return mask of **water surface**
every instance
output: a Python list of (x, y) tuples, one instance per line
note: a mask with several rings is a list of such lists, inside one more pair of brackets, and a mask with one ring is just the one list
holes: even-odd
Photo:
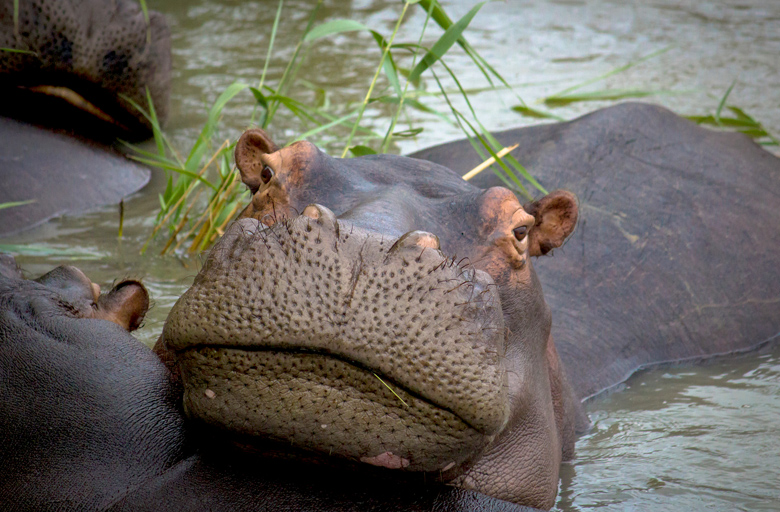
[[(777, 510), (780, 497), (780, 348), (702, 367), (648, 371), (632, 379), (623, 390), (587, 404), (595, 428), (577, 443), (577, 460), (563, 467), (558, 510)], [(526, 102), (539, 107), (534, 101), (669, 46), (671, 50), (593, 87), (688, 91), (650, 99), (683, 114), (713, 113), (729, 84), (737, 80), (729, 101), (753, 115), (775, 134), (780, 132), (780, 2), (768, 0), (612, 2), (566, 0), (548, 1), (512, 1), (488, 3), (474, 20), (466, 37), (507, 79)], [(60, 218), (25, 234), (0, 241), (28, 246), (17, 259), (33, 277), (64, 261), (76, 264), (103, 287), (124, 276), (142, 277), (156, 303), (139, 335), (144, 343), (153, 344), (173, 303), (192, 281), (200, 266), (200, 257), (159, 257), (162, 242), (154, 242), (145, 256), (138, 253), (152, 227), (164, 178), (156, 173), (150, 186), (126, 202), (124, 238), (117, 240), (118, 212), (114, 206), (75, 218)], [(150, 7), (166, 13), (173, 33), (174, 77), (169, 136), (185, 152), (197, 137), (209, 107), (226, 86), (236, 80), (256, 83), (262, 68), (276, 6), (274, 1), (202, 0), (146, 0)], [(361, 102), (380, 55), (369, 34), (332, 36), (311, 48), (301, 74), (315, 90), (298, 87), (294, 92), (302, 101), (320, 101), (315, 89), (325, 89), (331, 105)], [(326, 1), (318, 19), (354, 18), (389, 36), (400, 10), (400, 2), (385, 0)], [(305, 24), (312, 2), (288, 0), (278, 34), (274, 56), (269, 66), (269, 83), (276, 84)], [(513, 92), (473, 94), (472, 101), (484, 125), (495, 130), (538, 122), (515, 114), (508, 108), (520, 102)], [(401, 154), (463, 136), (459, 129), (433, 116), (409, 110), (408, 121), (425, 130), (415, 138), (399, 140), (392, 150)], [(246, 93), (226, 107), (220, 137), (235, 139), (249, 124), (254, 99)], [(463, 54), (456, 53), (445, 58), (466, 88), (484, 87), (485, 81)], [(277, 142), (288, 141), (311, 127), (281, 110), (270, 130)], [(414, 10), (399, 32), (398, 41), (415, 42), (425, 18)], [(567, 120), (609, 103), (576, 103), (553, 111)], [(389, 107), (370, 107), (365, 117), (383, 134)], [(336, 140), (343, 130), (312, 139), (336, 155), (343, 149)], [(470, 10), (471, 2), (444, 3), (451, 16), (456, 19)], [(432, 108), (447, 110), (441, 98), (424, 99)], [(427, 42), (432, 43), (440, 32), (431, 28)]]

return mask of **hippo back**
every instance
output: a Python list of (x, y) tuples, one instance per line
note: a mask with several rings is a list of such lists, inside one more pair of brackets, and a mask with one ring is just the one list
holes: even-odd
[[(495, 135), (506, 146), (520, 143), (513, 154), (547, 189), (564, 188), (577, 194), (580, 202), (580, 225), (563, 249), (535, 264), (553, 315), (553, 336), (573, 385), (583, 399), (623, 380), (638, 368), (660, 362), (707, 358), (715, 355), (750, 350), (777, 337), (780, 328), (780, 211), (776, 206), (780, 197), (780, 160), (743, 135), (705, 130), (663, 108), (637, 103), (628, 103), (600, 110), (573, 121), (511, 130)], [(435, 161), (463, 173), (480, 163), (467, 142), (458, 141), (427, 149), (409, 156)], [(483, 188), (501, 184), (498, 178), (487, 170), (471, 182)]]

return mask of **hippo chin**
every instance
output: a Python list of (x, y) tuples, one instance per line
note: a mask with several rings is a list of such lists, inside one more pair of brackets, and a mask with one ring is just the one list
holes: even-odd
[(403, 157), (385, 156), (348, 160), (333, 159), (306, 141), (278, 150), (260, 129), (245, 133), (236, 146), (237, 163), (254, 196), (251, 204), (213, 249), (195, 282), (170, 312), (159, 345), (176, 354), (185, 390), (184, 406), (189, 415), (239, 435), (273, 439), (322, 454), (404, 471), (422, 472), (506, 500), (549, 509), (556, 495), (559, 463), (572, 452), (576, 425), (586, 424), (578, 402), (567, 384), (550, 334), (551, 316), (530, 259), (560, 246), (576, 225), (577, 205), (573, 195), (560, 190), (523, 207), (507, 188), (476, 189), (444, 167)]

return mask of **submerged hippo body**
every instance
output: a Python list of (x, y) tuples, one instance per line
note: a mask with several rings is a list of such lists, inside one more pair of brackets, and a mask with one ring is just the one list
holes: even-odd
[[(780, 161), (742, 136), (706, 131), (658, 107), (627, 103), (570, 122), (518, 131), (528, 150), (521, 159), (549, 188), (562, 187), (578, 192), (584, 217), (575, 236), (556, 256), (535, 264), (530, 260), (559, 246), (573, 229), (579, 209), (572, 195), (561, 190), (521, 207), (515, 196), (486, 174), (470, 185), (449, 169), (420, 160), (385, 155), (347, 160), (331, 159), (306, 142), (279, 150), (262, 131), (248, 131), (237, 144), (236, 161), (253, 196), (251, 203), (210, 254), (192, 288), (173, 307), (157, 349), (180, 366), (186, 413), (251, 446), (253, 439), (272, 439), (284, 446), (400, 471), (417, 471), (505, 500), (545, 508), (552, 506), (557, 491), (559, 462), (572, 455), (574, 434), (587, 426), (579, 401), (621, 381), (637, 368), (664, 361), (701, 358), (759, 347), (780, 332), (779, 225)], [(461, 142), (419, 155), (467, 170)]]
[(256, 511), (275, 510), (376, 512), (441, 510), (446, 511), (492, 510), (510, 512), (532, 512), (528, 509), (482, 495), (443, 486), (424, 486), (410, 482), (380, 482), (363, 474), (340, 474), (273, 461), (258, 462), (255, 457), (238, 454), (210, 436), (204, 438), (181, 416), (180, 392), (157, 357), (127, 332), (137, 327), (149, 305), (145, 289), (135, 281), (123, 281), (107, 294), (99, 295), (99, 289), (74, 267), (60, 267), (34, 281), (24, 280), (13, 259), (0, 254), (0, 386), (4, 395), (0, 403), (0, 459), (4, 474), (0, 481), (0, 502), (3, 510), (129, 510)]
[(160, 122), (167, 116), (170, 87), (170, 35), (164, 16), (150, 10), (148, 24), (137, 2), (130, 0), (111, 1), (35, 0), (18, 2), (18, 16), (14, 15), (14, 0), (0, 0), (0, 48), (16, 51), (0, 51), (0, 93), (4, 98), (0, 112), (0, 203), (27, 201), (34, 202), (0, 210), (0, 237), (27, 228), (63, 213), (75, 213), (116, 202), (145, 186), (150, 172), (106, 147), (116, 139), (141, 139), (151, 136), (151, 124), (132, 103), (148, 108), (147, 95), (153, 100)]
[[(505, 146), (521, 144), (512, 154), (546, 187), (561, 187), (576, 193), (580, 207), (580, 226), (564, 248), (537, 267), (553, 317), (552, 333), (569, 378), (581, 399), (621, 382), (640, 367), (666, 362), (700, 359), (754, 349), (777, 338), (780, 329), (780, 211), (776, 207), (780, 198), (780, 160), (742, 134), (720, 133), (701, 128), (661, 107), (637, 103), (627, 103), (596, 111), (573, 121), (511, 130), (495, 134)], [(480, 163), (467, 141), (461, 141), (430, 148), (411, 155), (447, 166), (462, 174)], [(484, 188), (501, 182), (493, 173), (487, 170), (471, 181)]]

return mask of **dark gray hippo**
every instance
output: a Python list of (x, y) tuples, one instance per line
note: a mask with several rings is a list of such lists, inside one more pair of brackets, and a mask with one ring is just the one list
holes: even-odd
[(137, 281), (122, 281), (105, 295), (75, 267), (60, 267), (36, 280), (24, 280), (11, 257), (0, 255), (0, 467), (0, 509), (18, 511), (63, 510), (289, 511), (353, 511), (384, 512), (411, 510), (532, 512), (527, 508), (452, 487), (378, 478), (373, 473), (338, 473), (282, 460), (262, 460), (228, 449), (225, 444), (187, 423), (180, 410), (181, 394), (166, 368), (152, 352), (128, 333), (140, 324), (149, 304), (146, 290)]
[[(553, 315), (552, 333), (569, 377), (582, 399), (621, 382), (638, 369), (663, 362), (694, 361), (758, 348), (777, 339), (780, 334), (780, 208), (780, 160), (743, 135), (703, 129), (661, 107), (639, 103), (626, 103), (593, 112), (574, 121), (511, 130), (494, 134), (505, 145), (521, 144), (513, 153), (546, 187), (562, 187), (575, 193), (579, 200), (580, 226), (563, 250), (537, 267)], [(462, 140), (427, 149), (409, 156), (433, 161), (463, 173), (479, 164), (469, 143)], [(487, 170), (470, 182), (486, 188), (500, 181)]]
[[(743, 136), (707, 131), (659, 107), (626, 103), (565, 123), (534, 127), (501, 134), (506, 145), (521, 142), (520, 160), (549, 188), (565, 187), (580, 197), (559, 190), (524, 205), (487, 172), (469, 184), (459, 175), (476, 163), (461, 141), (418, 154), (457, 167), (459, 173), (426, 160), (386, 155), (342, 160), (329, 157), (305, 141), (280, 149), (259, 129), (245, 133), (236, 146), (236, 161), (253, 200), (212, 250), (193, 285), (172, 308), (156, 350), (180, 371), (186, 414), (247, 449), (268, 453), (297, 452), (300, 457), (383, 467), (386, 473), (415, 474), (516, 503), (551, 508), (557, 492), (559, 463), (573, 456), (574, 434), (588, 427), (580, 401), (625, 379), (639, 368), (668, 361), (693, 360), (753, 349), (778, 337), (780, 323), (780, 161)], [(579, 230), (553, 258), (533, 259), (552, 252), (573, 232), (580, 211)]]
[(14, 0), (0, 0), (0, 54), (0, 92), (3, 98), (0, 115), (0, 202), (35, 201), (24, 205), (0, 209), (0, 237), (31, 226), (54, 216), (78, 212), (119, 201), (144, 186), (149, 181), (149, 171), (108, 148), (115, 138), (142, 139), (151, 136), (151, 126), (145, 117), (133, 106), (134, 102), (147, 108), (147, 90), (161, 121), (167, 117), (171, 67), (170, 35), (164, 16), (150, 10), (148, 24), (137, 2), (130, 0), (105, 1), (33, 0), (18, 2), (18, 15), (14, 16)]

